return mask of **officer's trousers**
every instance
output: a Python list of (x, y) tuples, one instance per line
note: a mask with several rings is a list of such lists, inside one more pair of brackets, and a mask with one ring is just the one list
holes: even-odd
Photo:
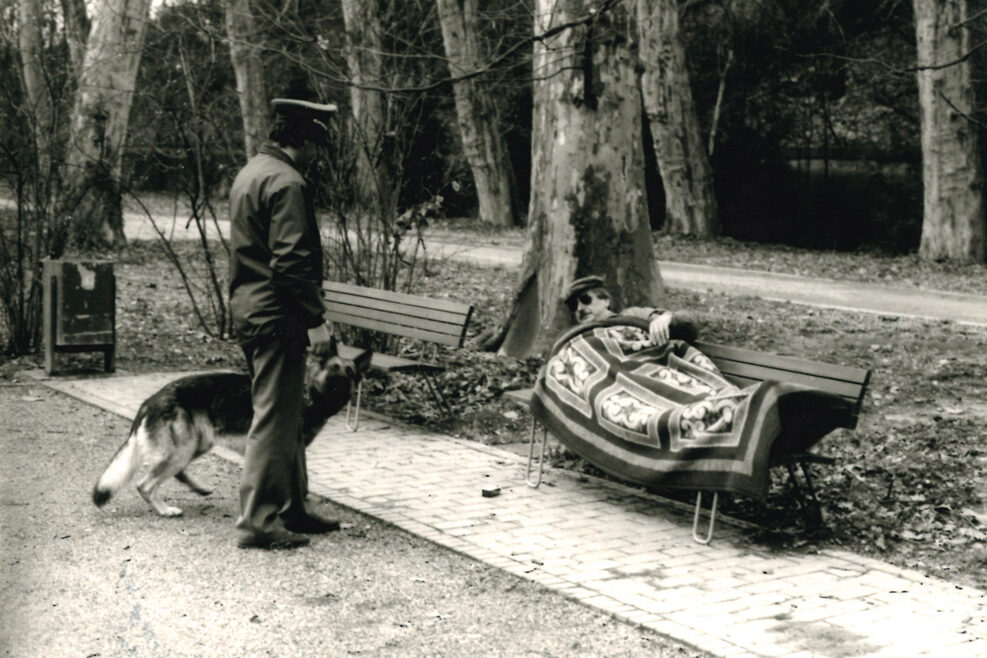
[(240, 516), (235, 524), (241, 540), (264, 535), (280, 525), (279, 515), (305, 514), (304, 500), (307, 493), (307, 470), (302, 436), (303, 392), (305, 368), (304, 336), (281, 336), (253, 340), (243, 346), (251, 378), (253, 417), (245, 448), (240, 487)]

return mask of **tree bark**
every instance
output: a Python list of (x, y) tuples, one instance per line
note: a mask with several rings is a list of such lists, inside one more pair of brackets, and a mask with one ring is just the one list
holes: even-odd
[(970, 118), (976, 109), (972, 64), (968, 58), (971, 45), (966, 0), (913, 0), (916, 31), (924, 195), (923, 220), (919, 256), (926, 260), (953, 260), (961, 262), (983, 262), (985, 257), (985, 219), (983, 159), (978, 125)]
[(224, 7), (226, 28), (229, 41), (230, 56), (235, 75), (244, 131), (244, 142), (246, 158), (252, 157), (267, 137), (270, 116), (263, 64), (260, 56), (261, 42), (249, 0), (227, 0)]
[(67, 151), (59, 215), (69, 220), (69, 239), (71, 248), (85, 250), (119, 246), (124, 243), (120, 182), (122, 159), (138, 68), (149, 16), (151, 0), (104, 0), (96, 6), (71, 118), (70, 140)]
[(40, 182), (51, 177), (51, 165), (52, 161), (50, 149), (53, 138), (53, 122), (54, 100), (46, 78), (43, 59), (42, 16), (41, 0), (18, 0), (18, 43), (25, 96), (25, 103), (23, 113), (32, 132), (33, 142), (37, 156), (34, 160), (37, 164), (36, 180)]
[(380, 17), (384, 9), (381, 0), (341, 0), (346, 34), (346, 53), (351, 85), (349, 90), (350, 108), (350, 142), (356, 150), (356, 178), (354, 192), (356, 204), (363, 212), (378, 214), (382, 208), (383, 196), (396, 193), (396, 188), (389, 179), (387, 163), (383, 161), (387, 125), (385, 116), (386, 100), (382, 91), (366, 87), (382, 87), (383, 67)]
[(535, 35), (544, 34), (554, 27), (592, 17), (587, 23), (535, 41), (533, 62), (534, 96), (531, 198), (529, 208), (529, 242), (501, 348), (502, 353), (517, 357), (541, 352), (572, 320), (561, 298), (566, 286), (575, 278), (591, 274), (604, 276), (613, 295), (613, 307), (656, 304), (662, 292), (660, 274), (653, 250), (644, 190), (641, 110), (636, 71), (636, 39), (631, 12), (625, 2), (610, 3), (604, 10), (591, 13), (594, 3), (583, 0), (538, 0), (535, 4)]
[(87, 40), (91, 25), (86, 12), (86, 0), (61, 0), (65, 26), (66, 38), (72, 70), (77, 78), (81, 72)]
[(645, 110), (650, 126), (655, 152), (666, 200), (665, 230), (677, 234), (705, 237), (719, 234), (720, 228), (711, 168), (700, 130), (686, 65), (685, 51), (680, 32), (676, 0), (636, 0), (642, 74), (641, 87)]
[[(522, 215), (515, 176), (506, 145), (501, 135), (495, 106), (477, 76), (453, 81), (453, 89), (458, 122), (464, 151), (472, 172), (477, 194), (479, 215), (482, 222), (493, 226), (512, 227), (521, 223)], [(436, 0), (450, 73), (455, 79), (474, 73), (483, 65), (483, 49), (479, 40), (477, 0)]]

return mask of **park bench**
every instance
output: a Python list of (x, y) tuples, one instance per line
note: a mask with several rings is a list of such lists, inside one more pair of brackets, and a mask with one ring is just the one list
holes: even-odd
[[(386, 373), (403, 373), (421, 375), (432, 396), (440, 407), (448, 413), (448, 406), (434, 382), (434, 377), (445, 370), (445, 366), (425, 359), (425, 352), (429, 345), (435, 348), (439, 345), (462, 347), (465, 337), (466, 329), (473, 312), (473, 306), (452, 301), (329, 281), (324, 281), (323, 288), (326, 309), (325, 318), (335, 324), (341, 324), (387, 335), (411, 338), (420, 342), (422, 349), (418, 356), (410, 358), (373, 351), (369, 368)], [(362, 380), (357, 386), (356, 401), (347, 407), (346, 425), (352, 431), (358, 428), (362, 394)], [(362, 347), (340, 344), (339, 352), (342, 357), (352, 358), (364, 351)], [(351, 420), (351, 406), (355, 409)]]
[[(767, 380), (773, 380), (806, 385), (844, 398), (852, 402), (852, 415), (845, 427), (850, 430), (855, 428), (870, 375), (869, 370), (820, 362), (723, 345), (696, 342), (695, 346), (710, 358), (728, 380), (741, 387)], [(786, 466), (794, 491), (811, 524), (818, 526), (822, 523), (822, 515), (809, 468), (810, 464), (834, 464), (835, 459), (812, 452), (802, 452), (784, 457), (770, 466)], [(528, 485), (537, 488), (541, 483), (544, 465), (547, 430), (542, 428), (539, 452), (536, 465), (537, 421), (532, 417), (529, 440), (527, 468), (525, 478)], [(712, 537), (715, 523), (718, 493), (714, 491), (707, 529), (703, 536), (698, 529), (704, 491), (700, 490), (697, 494), (693, 517), (693, 539), (699, 543), (708, 544)], [(530, 402), (533, 390), (529, 388), (504, 392), (506, 397), (527, 407)], [(801, 471), (805, 484), (803, 493), (796, 474), (796, 465)]]

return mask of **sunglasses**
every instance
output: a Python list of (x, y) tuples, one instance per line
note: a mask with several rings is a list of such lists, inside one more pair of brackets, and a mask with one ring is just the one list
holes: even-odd
[(584, 292), (573, 298), (569, 303), (574, 310), (578, 304), (587, 305), (591, 305), (597, 300), (609, 300), (611, 297), (601, 290), (596, 292), (592, 290)]

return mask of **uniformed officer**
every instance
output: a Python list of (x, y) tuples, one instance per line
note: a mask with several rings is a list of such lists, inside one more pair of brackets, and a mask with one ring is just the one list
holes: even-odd
[(331, 532), (339, 528), (338, 522), (321, 518), (306, 510), (307, 474), (301, 431), (306, 346), (320, 354), (333, 350), (330, 329), (324, 324), (321, 291), (323, 277), (322, 252), (312, 193), (302, 173), (317, 156), (319, 145), (325, 142), (336, 105), (315, 102), (310, 97), (273, 99), (274, 121), (269, 140), (237, 175), (230, 190), (230, 303), (236, 337), (244, 352), (252, 382), (253, 419), (244, 456), (240, 492), (240, 513), (236, 525), (238, 545), (245, 548), (292, 548), (310, 543), (307, 534)]

